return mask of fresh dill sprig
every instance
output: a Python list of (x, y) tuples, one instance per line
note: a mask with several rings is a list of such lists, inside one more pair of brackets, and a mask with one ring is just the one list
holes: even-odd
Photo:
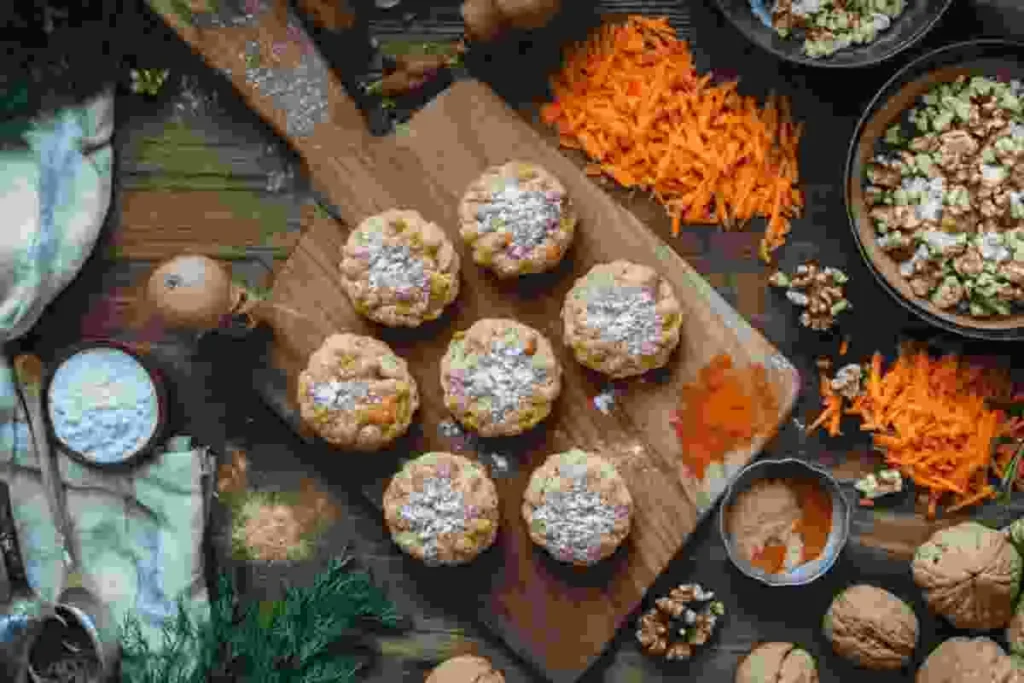
[(178, 601), (178, 614), (163, 625), (163, 645), (155, 651), (142, 637), (137, 616), (130, 614), (122, 629), (122, 683), (204, 683), (208, 680), (244, 680), (248, 683), (350, 683), (376, 652), (362, 634), (363, 628), (373, 625), (394, 629), (402, 623), (395, 607), (365, 572), (352, 572), (346, 567), (350, 558), (334, 559), (309, 587), (289, 587), (283, 600), (270, 603), (239, 603), (233, 581), (228, 576), (220, 576), (216, 598), (211, 602), (210, 618), (198, 623), (184, 601)]

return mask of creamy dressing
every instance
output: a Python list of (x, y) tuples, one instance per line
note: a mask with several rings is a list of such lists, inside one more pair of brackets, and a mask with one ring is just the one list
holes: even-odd
[(909, 260), (905, 261), (900, 264), (900, 272), (905, 277), (909, 277), (913, 275), (916, 264), (921, 261), (929, 259), (930, 251), (926, 245), (922, 244), (917, 249), (913, 255)]
[(919, 177), (905, 179), (902, 183), (902, 187), (909, 192), (923, 193), (920, 203), (915, 206), (915, 214), (921, 220), (938, 221), (942, 213), (945, 188), (945, 183), (942, 177), (927, 179)]
[(887, 30), (891, 25), (891, 19), (887, 15), (879, 13), (873, 13), (872, 20), (875, 30), (879, 32)]
[(1012, 254), (1003, 244), (1002, 236), (998, 233), (992, 232), (982, 233), (978, 242), (978, 248), (983, 258), (998, 263), (1010, 260)]
[[(792, 0), (791, 7), (791, 12), (796, 15), (801, 16), (807, 16), (819, 12), (821, 9), (821, 0)], [(778, 10), (778, 3), (776, 3), (775, 9)]]
[(988, 164), (984, 164), (981, 169), (983, 180), (992, 183), (1001, 182), (1005, 177), (1005, 171), (1001, 166)]
[(959, 243), (959, 239), (957, 235), (953, 235), (939, 230), (927, 230), (920, 234), (921, 239), (934, 249), (941, 250), (955, 246)]

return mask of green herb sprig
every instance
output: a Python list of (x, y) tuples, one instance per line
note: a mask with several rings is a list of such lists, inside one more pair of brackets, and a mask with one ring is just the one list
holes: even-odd
[(157, 95), (165, 82), (169, 73), (168, 69), (154, 69), (132, 69), (130, 73), (131, 79), (131, 88), (133, 93), (140, 94), (152, 97)]
[(249, 683), (351, 683), (377, 653), (365, 634), (370, 627), (398, 628), (403, 623), (394, 606), (365, 573), (348, 570), (349, 557), (333, 559), (325, 570), (316, 576), (311, 587), (290, 587), (282, 601), (240, 604), (233, 581), (227, 575), (219, 578), (217, 596), (212, 602), (209, 620), (197, 621), (183, 600), (178, 602), (177, 615), (164, 623), (162, 647), (153, 648), (143, 639), (137, 615), (129, 614), (122, 628), (122, 683), (205, 683), (209, 680), (243, 680)]

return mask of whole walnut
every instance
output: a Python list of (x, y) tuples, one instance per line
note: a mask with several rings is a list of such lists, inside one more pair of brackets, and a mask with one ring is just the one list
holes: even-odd
[[(1005, 636), (1010, 655), (1015, 661), (1024, 664), (1024, 600), (1018, 600), (1015, 612), (1005, 630)], [(1024, 668), (1020, 664), (1017, 668)]]
[(917, 549), (912, 566), (915, 583), (924, 590), (930, 610), (947, 618), (956, 628), (984, 630), (1006, 627), (1013, 614), (1013, 605), (1017, 595), (1024, 561), (1004, 534), (974, 522), (966, 522), (939, 531)]
[(805, 650), (792, 643), (782, 642), (767, 642), (756, 646), (741, 662), (736, 672), (735, 683), (818, 683), (819, 679), (816, 665), (812, 656)]
[(460, 655), (447, 660), (431, 671), (425, 683), (504, 683), (505, 679), (503, 674), (494, 668), (488, 659), (473, 655)]
[(945, 641), (933, 650), (917, 672), (915, 683), (1019, 683), (1020, 678), (1011, 660), (997, 643), (987, 638), (970, 638), (956, 637)]
[(878, 587), (860, 584), (848, 588), (834, 599), (825, 616), (823, 626), (825, 637), (831, 641), (834, 651), (861, 667), (875, 670), (898, 670), (909, 663), (917, 643), (918, 633), (918, 620), (912, 608), (894, 595)]

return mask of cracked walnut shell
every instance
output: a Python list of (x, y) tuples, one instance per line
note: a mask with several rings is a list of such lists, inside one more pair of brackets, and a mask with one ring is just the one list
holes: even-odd
[(912, 565), (915, 583), (924, 590), (929, 607), (934, 612), (947, 618), (956, 628), (984, 630), (1006, 627), (1013, 614), (1013, 604), (1018, 592), (1023, 563), (1021, 556), (1003, 534), (975, 522), (967, 522), (938, 531), (917, 549)]
[(504, 683), (505, 678), (501, 671), (495, 669), (488, 659), (473, 655), (460, 655), (447, 660), (431, 671), (424, 683)]
[(901, 668), (909, 663), (917, 643), (919, 629), (917, 616), (907, 604), (889, 592), (874, 586), (859, 584), (848, 588), (834, 599), (824, 618), (823, 631), (836, 653), (861, 667), (874, 670), (893, 670)]
[(814, 658), (805, 650), (792, 643), (782, 642), (766, 642), (758, 645), (742, 660), (736, 672), (735, 683), (818, 683), (819, 678)]
[(973, 638), (956, 637), (945, 641), (933, 650), (917, 672), (915, 683), (1018, 683), (1022, 680), (1019, 672), (1015, 670), (1012, 660), (997, 643), (985, 637)]

